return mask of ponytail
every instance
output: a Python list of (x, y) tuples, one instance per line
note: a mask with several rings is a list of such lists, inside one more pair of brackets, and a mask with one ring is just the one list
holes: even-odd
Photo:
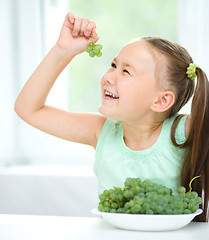
[(177, 126), (179, 121), (183, 115), (179, 115), (175, 120), (172, 127), (171, 136), (172, 141), (175, 146), (180, 147), (188, 148), (183, 165), (181, 175), (181, 184), (189, 190), (189, 183), (192, 178), (196, 176), (202, 176), (193, 182), (193, 189), (202, 197), (203, 201), (202, 205), (203, 213), (195, 218), (194, 221), (203, 222), (208, 222), (208, 212), (209, 190), (209, 83), (206, 74), (199, 68), (196, 69), (197, 77), (197, 83), (195, 91), (192, 102), (191, 113), (191, 119), (189, 133), (185, 143), (178, 145), (175, 140), (175, 130)]

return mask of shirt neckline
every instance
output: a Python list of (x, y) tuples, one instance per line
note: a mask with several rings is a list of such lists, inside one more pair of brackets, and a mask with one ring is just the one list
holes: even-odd
[(160, 147), (162, 147), (162, 143), (164, 134), (166, 129), (165, 130), (166, 120), (164, 120), (160, 133), (157, 140), (156, 141), (152, 146), (144, 150), (135, 151), (130, 149), (131, 148), (127, 147), (124, 141), (123, 127), (121, 122), (120, 125), (119, 134), (119, 138), (118, 138), (120, 146), (124, 153), (132, 156), (133, 157), (140, 157), (150, 155), (159, 151)]

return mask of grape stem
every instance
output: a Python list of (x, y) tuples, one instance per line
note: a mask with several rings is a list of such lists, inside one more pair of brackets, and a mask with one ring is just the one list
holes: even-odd
[(109, 203), (113, 202), (117, 202), (120, 209), (120, 202), (119, 201), (115, 199), (108, 198), (105, 200), (109, 201)]
[(193, 191), (192, 190), (192, 189), (191, 185), (194, 180), (195, 179), (201, 177), (201, 174), (200, 176), (196, 176), (193, 178), (191, 180), (189, 184), (189, 188), (190, 188), (189, 192)]
[(112, 186), (116, 189), (130, 189), (132, 187), (118, 187)]

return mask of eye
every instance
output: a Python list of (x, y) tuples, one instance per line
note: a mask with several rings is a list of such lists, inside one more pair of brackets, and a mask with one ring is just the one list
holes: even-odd
[(111, 63), (111, 67), (116, 68), (116, 64), (115, 63)]
[(129, 75), (131, 74), (127, 71), (129, 70), (124, 69), (123, 71), (124, 73), (128, 73)]

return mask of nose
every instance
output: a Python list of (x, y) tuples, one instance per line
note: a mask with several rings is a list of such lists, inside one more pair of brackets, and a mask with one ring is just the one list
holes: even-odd
[(104, 81), (109, 84), (112, 85), (114, 85), (116, 83), (116, 79), (114, 75), (115, 74), (109, 73), (108, 73), (104, 75)]

